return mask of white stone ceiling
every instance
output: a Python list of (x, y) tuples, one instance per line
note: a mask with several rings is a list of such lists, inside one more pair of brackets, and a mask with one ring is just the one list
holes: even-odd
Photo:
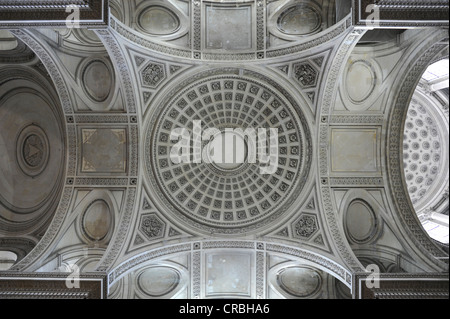
[[(20, 254), (27, 241), (14, 245), (14, 234), (3, 231), (0, 243), (20, 258), (11, 270), (28, 271), (68, 271), (76, 264), (83, 272), (96, 271), (107, 272), (111, 298), (327, 298), (348, 297), (353, 275), (374, 264), (383, 272), (431, 272), (449, 268), (440, 258), (446, 254), (425, 233), (411, 203), (423, 206), (436, 188), (441, 188), (448, 147), (448, 130), (435, 129), (441, 115), (425, 107), (428, 101), (414, 95), (408, 115), (402, 113), (425, 67), (448, 47), (443, 30), (410, 30), (379, 38), (377, 42), (358, 42), (366, 31), (352, 28), (350, 15), (338, 20), (334, 1), (214, 1), (111, 1), (111, 27), (99, 30), (71, 29), (11, 30), (20, 43), (7, 57), (0, 50), (0, 114), (3, 155), (0, 170), (7, 181), (20, 174), (22, 181), (12, 192), (6, 183), (0, 184), (1, 232), (13, 221), (46, 215), (49, 224), (30, 230), (19, 223), (20, 230), (34, 240), (32, 252)], [(279, 128), (279, 148), (273, 163), (277, 164), (273, 174), (261, 174), (256, 163), (173, 163), (170, 156), (174, 144), (170, 137), (173, 128), (194, 130), (194, 121), (202, 121), (202, 129), (215, 128), (222, 134), (224, 129)], [(30, 203), (54, 206), (45, 214), (36, 206), (28, 212), (16, 213), (13, 207)], [(245, 159), (253, 146), (246, 141)], [(50, 198), (36, 198), (38, 191), (46, 193)]]

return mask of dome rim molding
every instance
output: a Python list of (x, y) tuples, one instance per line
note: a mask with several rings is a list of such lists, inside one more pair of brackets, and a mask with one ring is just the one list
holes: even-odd
[[(145, 169), (143, 180), (144, 188), (151, 193), (160, 193), (160, 188), (152, 178), (150, 173), (153, 169), (153, 164), (148, 152), (152, 146), (153, 131), (151, 117), (155, 122), (159, 121), (161, 105), (176, 101), (176, 97), (180, 95), (182, 91), (186, 90), (183, 84), (187, 81), (198, 84), (206, 80), (231, 76), (239, 80), (251, 79), (256, 82), (269, 87), (279, 94), (281, 99), (289, 103), (290, 107), (295, 110), (299, 120), (298, 124), (302, 130), (302, 144), (303, 151), (301, 169), (297, 176), (298, 180), (294, 183), (294, 187), (300, 189), (300, 195), (304, 195), (283, 203), (285, 205), (290, 204), (282, 210), (277, 209), (269, 214), (241, 225), (234, 225), (229, 227), (225, 225), (206, 223), (202, 223), (182, 213), (172, 217), (172, 213), (168, 214), (170, 218), (204, 234), (225, 236), (236, 235), (241, 235), (274, 228), (278, 224), (292, 216), (292, 211), (306, 200), (306, 194), (311, 190), (311, 184), (315, 182), (314, 174), (316, 165), (313, 160), (315, 149), (313, 134), (315, 126), (304, 96), (294, 93), (289, 87), (277, 83), (270, 74), (253, 67), (232, 67), (218, 66), (211, 68), (195, 68), (180, 78), (168, 89), (163, 91), (154, 101), (155, 109), (149, 110), (144, 116), (143, 121), (147, 124), (141, 129), (144, 133), (140, 148), (144, 152), (143, 156), (142, 165)], [(157, 200), (154, 204), (168, 212), (174, 209), (171, 203), (168, 207), (165, 199), (160, 199), (161, 195), (157, 195)], [(301, 108), (303, 102), (305, 106)]]

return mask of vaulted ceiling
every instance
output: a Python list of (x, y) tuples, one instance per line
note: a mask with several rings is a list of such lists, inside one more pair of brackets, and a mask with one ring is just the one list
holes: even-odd
[[(14, 273), (71, 272), (77, 267), (84, 273), (107, 273), (109, 298), (351, 298), (356, 274), (365, 272), (373, 264), (383, 273), (407, 274), (448, 272), (448, 76), (428, 67), (439, 61), (448, 65), (448, 30), (431, 24), (425, 28), (391, 29), (354, 27), (349, 1), (327, 0), (312, 1), (276, 0), (220, 1), (193, 0), (147, 1), (110, 1), (109, 26), (76, 29), (57, 25), (40, 29), (11, 27), (0, 32), (0, 268)], [(189, 139), (185, 147), (195, 157), (195, 134), (214, 129), (220, 140), (227, 129), (241, 130), (277, 128), (276, 149), (264, 162), (249, 161), (252, 151), (261, 150), (238, 133), (233, 136), (245, 146), (243, 162), (173, 162), (174, 130), (187, 130)], [(211, 147), (206, 139), (198, 141), (201, 150)]]

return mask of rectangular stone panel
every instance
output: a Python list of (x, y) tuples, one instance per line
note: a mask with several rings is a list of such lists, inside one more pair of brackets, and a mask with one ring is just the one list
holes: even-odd
[(253, 11), (250, 5), (239, 7), (208, 5), (206, 9), (205, 41), (206, 49), (241, 50), (247, 50), (252, 49), (253, 35)]
[(365, 174), (370, 173), (375, 173), (380, 172), (378, 151), (379, 141), (378, 128), (369, 129), (355, 128), (338, 128), (332, 129), (331, 138), (331, 172), (348, 174), (361, 173)]
[(208, 297), (217, 297), (222, 296), (251, 297), (252, 285), (252, 279), (253, 275), (252, 266), (253, 254), (249, 253), (225, 252), (218, 253), (209, 253), (205, 254), (206, 261), (205, 296)]

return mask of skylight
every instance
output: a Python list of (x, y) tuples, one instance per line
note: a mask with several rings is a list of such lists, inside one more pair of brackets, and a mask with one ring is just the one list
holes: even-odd
[(443, 59), (431, 65), (424, 74), (422, 78), (427, 81), (430, 82), (446, 77), (448, 77), (449, 73), (449, 60), (447, 59)]

